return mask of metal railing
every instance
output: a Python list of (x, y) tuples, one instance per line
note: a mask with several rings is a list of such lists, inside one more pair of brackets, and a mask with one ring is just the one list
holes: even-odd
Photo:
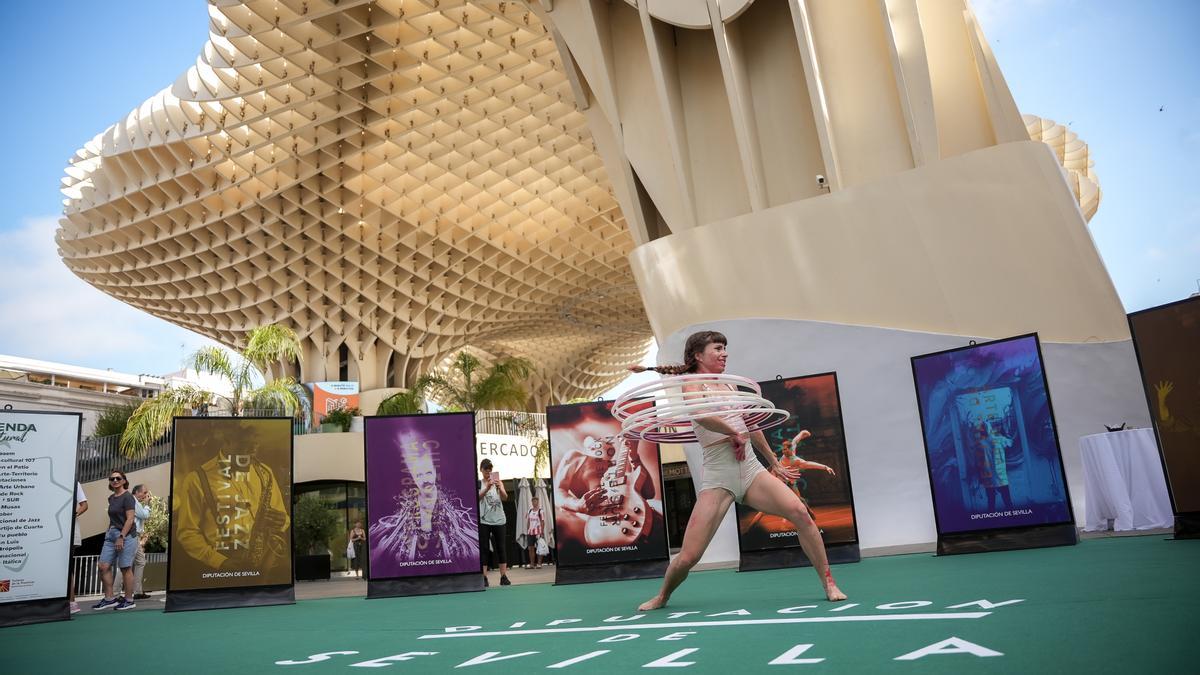
[(483, 433), (509, 435), (529, 435), (536, 432), (545, 433), (547, 424), (545, 413), (484, 410), (475, 412), (476, 429), (477, 433)]
[[(71, 558), (71, 570), (76, 596), (100, 595), (103, 591), (102, 583), (98, 567), (98, 555), (90, 555), (88, 556), (76, 556)], [(167, 562), (167, 552), (158, 552), (156, 553), (146, 553), (147, 564)], [(121, 586), (119, 570), (114, 570), (114, 588)]]
[(96, 438), (84, 438), (80, 444), (77, 466), (79, 482), (85, 483), (103, 478), (114, 469), (127, 473), (170, 461), (172, 450), (172, 431), (168, 432), (139, 456), (131, 458), (122, 455), (119, 448), (120, 434)]
[[(78, 454), (78, 481), (84, 483), (101, 479), (114, 469), (128, 473), (171, 461), (173, 431), (169, 430), (166, 434), (153, 444), (143, 453), (136, 457), (130, 458), (122, 455), (119, 448), (120, 435), (86, 438), (81, 441)], [(242, 411), (242, 416), (251, 417), (267, 417), (280, 416), (278, 411), (266, 409), (247, 409)], [(303, 435), (312, 432), (303, 419), (294, 419), (292, 427), (293, 435)], [(210, 411), (206, 416), (213, 417), (230, 417), (229, 411)]]

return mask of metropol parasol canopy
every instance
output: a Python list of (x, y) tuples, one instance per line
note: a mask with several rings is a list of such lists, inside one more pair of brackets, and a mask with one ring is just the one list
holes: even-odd
[[(536, 405), (597, 394), (626, 376), (625, 367), (644, 356), (652, 336), (627, 260), (634, 244), (550, 29), (542, 20), (539, 3), (432, 0), (222, 0), (210, 4), (211, 33), (196, 62), (176, 81), (79, 149), (66, 169), (64, 215), (56, 238), (64, 261), (76, 275), (115, 298), (228, 345), (237, 345), (254, 326), (276, 322), (294, 327), (304, 340), (304, 380), (333, 379), (344, 357), (365, 389), (406, 385), (464, 347), (486, 357), (522, 356), (537, 363), (532, 402)], [(1099, 196), (1083, 144), (1054, 123), (1027, 116), (1029, 133), (1078, 165), (1072, 187), (1094, 209)]]

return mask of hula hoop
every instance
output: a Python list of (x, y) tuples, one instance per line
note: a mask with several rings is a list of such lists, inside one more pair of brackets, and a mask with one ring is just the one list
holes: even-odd
[[(762, 430), (782, 424), (790, 417), (790, 413), (777, 407), (761, 396), (761, 387), (754, 381), (744, 377), (725, 374), (687, 374), (663, 377), (659, 380), (637, 386), (618, 397), (612, 407), (612, 415), (622, 423), (621, 435), (659, 443), (675, 443), (698, 442), (691, 423), (696, 420), (713, 417), (741, 416), (749, 432)], [(708, 392), (682, 392), (682, 386), (697, 383), (712, 385), (731, 385), (734, 390), (720, 389)], [(750, 392), (738, 387), (750, 388)]]

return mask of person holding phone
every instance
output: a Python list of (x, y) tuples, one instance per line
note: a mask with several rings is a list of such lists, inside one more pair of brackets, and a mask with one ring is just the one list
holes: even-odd
[[(507, 575), (507, 566), (505, 546), (506, 520), (503, 505), (508, 496), (498, 472), (494, 472), (492, 462), (488, 459), (483, 459), (480, 465), (481, 476), (479, 497), (480, 521), (480, 540), (481, 551), (485, 550), (490, 537), (501, 574), (500, 585), (506, 586), (512, 584)], [(482, 567), (485, 586), (489, 586), (486, 562)]]

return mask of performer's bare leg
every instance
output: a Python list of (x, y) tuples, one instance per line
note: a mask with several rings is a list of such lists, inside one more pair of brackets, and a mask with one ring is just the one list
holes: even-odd
[(763, 512), (783, 517), (790, 521), (796, 528), (801, 546), (805, 554), (817, 572), (829, 601), (845, 600), (847, 596), (840, 591), (833, 579), (821, 535), (806, 506), (784, 483), (769, 473), (765, 472), (757, 476), (744, 497), (746, 505)]
[(686, 578), (703, 554), (733, 501), (733, 495), (724, 489), (710, 489), (701, 491), (694, 506), (686, 528), (680, 552), (669, 564), (659, 593), (639, 606), (639, 611), (653, 610), (665, 606), (672, 593)]

